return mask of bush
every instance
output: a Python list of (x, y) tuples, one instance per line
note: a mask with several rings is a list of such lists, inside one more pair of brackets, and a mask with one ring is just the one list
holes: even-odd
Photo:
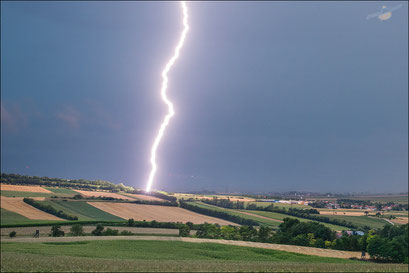
[(9, 233), (9, 237), (11, 238), (16, 237), (16, 233), (17, 235), (16, 231), (12, 231)]
[(103, 233), (102, 235), (107, 236), (117, 236), (119, 232), (118, 230), (110, 229), (112, 228), (107, 228)]
[(133, 233), (127, 230), (122, 230), (124, 231), (121, 231), (120, 235), (124, 236), (128, 236), (133, 235)]
[(128, 220), (127, 225), (128, 226), (133, 227), (135, 224), (135, 222), (133, 218), (132, 218)]
[(65, 232), (61, 230), (61, 226), (59, 225), (53, 225), (51, 229), (51, 232), (50, 236), (55, 237), (61, 237), (65, 235)]
[(186, 237), (190, 236), (190, 227), (187, 225), (181, 225), (179, 228), (179, 237)]
[(104, 226), (101, 224), (97, 224), (96, 228), (92, 232), (91, 231), (92, 235), (97, 236), (102, 236), (103, 234)]
[(399, 263), (407, 263), (408, 259), (408, 224), (400, 226), (385, 225), (382, 230), (377, 231), (375, 235), (372, 231), (368, 236), (367, 243), (367, 252), (370, 254), (371, 258), (379, 261)]
[(71, 227), (70, 232), (73, 236), (80, 236), (84, 235), (83, 226), (80, 224), (75, 224)]
[(73, 196), (73, 199), (79, 200), (77, 199), (83, 199), (83, 196), (81, 194), (77, 194)]

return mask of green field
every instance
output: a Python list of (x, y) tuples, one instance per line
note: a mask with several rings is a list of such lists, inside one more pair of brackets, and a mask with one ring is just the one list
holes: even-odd
[(255, 204), (258, 206), (262, 207), (266, 207), (272, 204), (273, 204), (274, 207), (289, 209), (287, 208), (307, 209), (309, 209), (313, 208), (307, 205), (293, 204), (280, 203), (264, 202), (246, 202), (246, 205), (251, 204)]
[(9, 211), (5, 209), (1, 208), (1, 226), (6, 225), (19, 225), (28, 224), (47, 223), (52, 223), (56, 221), (40, 220), (32, 220), (25, 217), (19, 214)]
[[(282, 220), (287, 217), (300, 220), (301, 222), (312, 221), (312, 220), (302, 218), (279, 213), (262, 211), (248, 210), (237, 210), (227, 209), (207, 204), (197, 201), (189, 203), (202, 207), (221, 211), (230, 213), (230, 214), (239, 216), (247, 219), (251, 219), (263, 225), (269, 226), (273, 228), (277, 228), (280, 222), (272, 220), (265, 219), (255, 216), (248, 215), (240, 212), (242, 211), (262, 216), (277, 220)], [(341, 226), (324, 223), (318, 222), (334, 230), (347, 230), (348, 228)]]
[(50, 205), (56, 209), (61, 210), (66, 213), (72, 215), (78, 216), (78, 220), (83, 221), (93, 220), (110, 221), (121, 221), (125, 219), (123, 219), (108, 213), (101, 210), (92, 206), (85, 202), (79, 201), (41, 201), (42, 204)]
[(124, 271), (181, 271), (185, 272), (192, 271), (269, 271), (298, 271), (302, 270), (315, 272), (320, 271), (328, 272), (334, 270), (341, 271), (394, 272), (407, 270), (406, 265), (386, 264), (377, 264), (343, 259), (319, 257), (265, 249), (206, 243), (196, 243), (168, 241), (135, 241), (114, 240), (110, 241), (89, 241), (57, 243), (2, 243), (1, 272), (30, 271)]
[(408, 195), (394, 195), (374, 196), (367, 196), (363, 195), (365, 196), (359, 196), (347, 197), (347, 199), (360, 200), (368, 200), (372, 202), (382, 202), (380, 203), (393, 202), (403, 204), (408, 204)]
[[(1, 191), (1, 196), (10, 197), (48, 197), (57, 196), (61, 196), (61, 194), (47, 193), (30, 192), (14, 191)], [(69, 195), (62, 195), (67, 197)]]
[[(250, 210), (252, 211), (247, 211), (261, 216), (272, 218), (270, 219), (273, 219), (282, 220), (287, 217), (295, 219), (297, 219), (301, 222), (306, 222), (310, 221), (317, 222), (315, 221), (303, 218), (278, 213), (265, 211), (256, 211)], [(326, 223), (318, 222), (325, 226), (337, 231), (348, 230), (348, 228), (343, 226), (335, 225)]]
[(248, 215), (241, 213), (237, 210), (227, 209), (207, 204), (203, 203), (199, 201), (196, 201), (192, 202), (188, 202), (188, 203), (196, 205), (196, 206), (214, 210), (228, 213), (232, 215), (239, 216), (246, 219), (250, 219), (255, 221), (262, 225), (264, 225), (277, 229), (277, 228), (280, 223), (280, 222), (272, 220), (265, 219), (255, 216)]
[(74, 195), (79, 194), (79, 193), (71, 189), (67, 188), (60, 188), (50, 187), (46, 187), (44, 188), (55, 193), (64, 194)]
[(373, 229), (378, 228), (383, 228), (384, 224), (389, 224), (384, 220), (379, 218), (375, 218), (366, 216), (352, 216), (332, 215), (326, 215), (324, 216), (333, 219), (344, 220), (348, 222), (351, 222), (356, 225), (360, 227), (368, 226)]

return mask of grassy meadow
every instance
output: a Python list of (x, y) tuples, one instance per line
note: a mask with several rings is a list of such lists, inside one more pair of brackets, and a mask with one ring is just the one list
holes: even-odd
[(46, 187), (44, 188), (54, 193), (63, 194), (71, 195), (75, 195), (79, 193), (71, 189), (67, 188), (60, 188), (50, 187)]
[(18, 243), (12, 242), (2, 243), (1, 272), (41, 271), (45, 272), (60, 271), (143, 271), (177, 271), (181, 272), (194, 271), (212, 271), (269, 272), (273, 271), (322, 272), (336, 271), (359, 272), (407, 272), (407, 265), (389, 264), (381, 264), (343, 259), (312, 256), (266, 249), (206, 243), (199, 243), (160, 241), (131, 241), (114, 240), (110, 241), (51, 242), (45, 243)]
[(369, 226), (369, 227), (374, 229), (379, 228), (383, 228), (384, 224), (389, 224), (384, 219), (380, 218), (364, 216), (352, 216), (332, 215), (326, 215), (324, 216), (333, 219), (344, 220), (348, 222), (351, 222), (356, 225), (360, 227)]
[[(261, 215), (259, 216), (267, 217), (272, 219), (281, 220), (287, 217), (295, 219), (297, 219), (301, 222), (311, 222), (312, 220), (302, 218), (274, 212), (262, 211), (255, 211), (251, 210), (253, 211), (248, 211), (254, 214)], [(343, 230), (347, 230), (348, 228), (343, 226), (335, 225), (326, 223), (318, 222), (332, 229), (333, 230), (339, 231)]]

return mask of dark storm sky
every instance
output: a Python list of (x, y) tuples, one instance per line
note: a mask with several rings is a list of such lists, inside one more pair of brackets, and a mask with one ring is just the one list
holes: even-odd
[[(176, 113), (159, 148), (158, 157), (158, 172), (153, 188), (175, 191), (199, 190), (238, 191), (278, 191), (287, 190), (397, 192), (408, 191), (408, 8), (406, 1), (388, 21), (366, 20), (367, 15), (380, 9), (382, 2), (188, 2), (190, 31), (180, 57), (169, 75), (169, 97), (174, 103)], [(166, 109), (160, 99), (161, 71), (170, 56), (182, 30), (180, 5), (176, 2), (7, 2), (1, 1), (1, 168), (2, 172), (65, 178), (102, 179), (144, 188), (150, 169), (149, 160), (150, 148)]]

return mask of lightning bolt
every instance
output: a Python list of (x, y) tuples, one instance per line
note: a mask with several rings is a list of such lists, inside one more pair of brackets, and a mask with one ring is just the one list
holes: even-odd
[(183, 13), (183, 22), (184, 28), (181, 35), (180, 39), (174, 51), (174, 55), (170, 59), (162, 72), (162, 80), (161, 97), (164, 102), (168, 107), (168, 114), (164, 118), (157, 135), (154, 141), (151, 151), (150, 161), (151, 165), (151, 170), (146, 188), (146, 191), (149, 192), (151, 188), (157, 169), (156, 159), (156, 155), (157, 149), (171, 118), (174, 116), (174, 108), (172, 102), (168, 99), (167, 95), (168, 77), (167, 75), (173, 65), (178, 58), (182, 47), (184, 43), (187, 33), (189, 29), (188, 20), (188, 11), (186, 3), (182, 0), (181, 5)]

